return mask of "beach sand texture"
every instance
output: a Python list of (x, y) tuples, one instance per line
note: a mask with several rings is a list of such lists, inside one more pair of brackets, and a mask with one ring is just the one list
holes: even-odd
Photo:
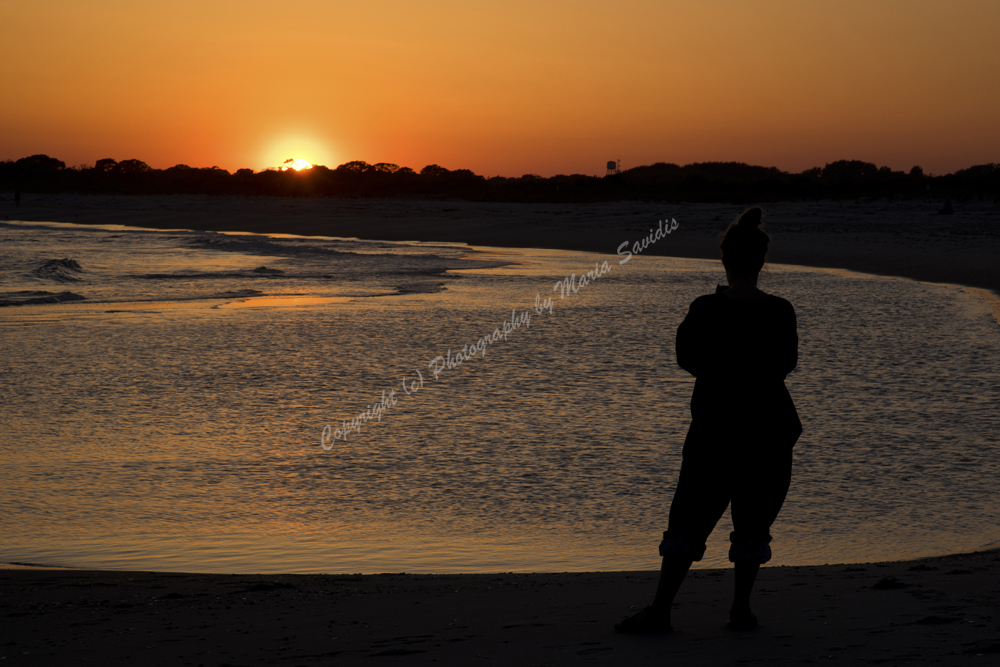
[(657, 575), (651, 572), (447, 575), (218, 575), (43, 569), (0, 569), (3, 664), (41, 665), (93, 664), (182, 665), (498, 664), (502, 665), (653, 664), (696, 665), (769, 664), (990, 665), (1000, 656), (1000, 552), (992, 551), (906, 562), (761, 569), (753, 606), (762, 623), (758, 630), (738, 634), (725, 628), (732, 586), (731, 570), (691, 571), (675, 604), (673, 635), (641, 637), (615, 634), (612, 624), (650, 600)]

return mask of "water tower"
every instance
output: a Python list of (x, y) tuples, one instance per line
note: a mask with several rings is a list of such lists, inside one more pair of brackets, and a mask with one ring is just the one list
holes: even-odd
[(615, 161), (608, 161), (606, 167), (607, 167), (606, 176), (614, 175), (620, 173), (620, 160)]

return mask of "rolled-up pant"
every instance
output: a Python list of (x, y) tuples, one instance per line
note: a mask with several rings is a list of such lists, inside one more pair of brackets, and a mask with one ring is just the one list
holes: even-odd
[(708, 537), (730, 503), (734, 530), (730, 535), (729, 561), (763, 564), (771, 558), (770, 542), (772, 538), (769, 531), (781, 508), (789, 487), (792, 461), (791, 449), (786, 452), (768, 454), (764, 456), (684, 456), (677, 486), (670, 509), (668, 528), (659, 547), (660, 556), (675, 555), (698, 561), (703, 557)]

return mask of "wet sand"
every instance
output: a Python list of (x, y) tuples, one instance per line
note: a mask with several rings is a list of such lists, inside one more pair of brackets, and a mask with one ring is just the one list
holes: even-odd
[(0, 659), (4, 664), (45, 665), (89, 664), (184, 665), (488, 664), (505, 665), (650, 664), (702, 665), (745, 664), (884, 664), (993, 665), (1000, 654), (1000, 551), (911, 561), (870, 564), (762, 568), (753, 603), (762, 627), (738, 634), (725, 628), (732, 586), (732, 570), (694, 570), (678, 595), (671, 636), (638, 637), (615, 634), (612, 624), (650, 600), (657, 576), (653, 572), (445, 575), (215, 575), (49, 569), (0, 569), (0, 615), (3, 619)]
[[(22, 205), (14, 208), (11, 193), (0, 193), (0, 220), (50, 221), (226, 231), (265, 232), (391, 240), (446, 241), (491, 246), (553, 248), (590, 251), (615, 256), (623, 241), (632, 246), (665, 219), (677, 220), (678, 228), (666, 238), (651, 245), (644, 254), (718, 259), (718, 234), (744, 207), (730, 204), (674, 204), (639, 202), (619, 202), (592, 204), (513, 204), (454, 201), (425, 201), (252, 197), (158, 196), (22, 195)], [(918, 200), (783, 202), (766, 204), (765, 224), (773, 238), (769, 260), (774, 263), (836, 268), (984, 288), (1000, 294), (1000, 272), (995, 261), (1000, 254), (1000, 207), (992, 200), (954, 201), (954, 215), (938, 215), (942, 202), (930, 197)]]

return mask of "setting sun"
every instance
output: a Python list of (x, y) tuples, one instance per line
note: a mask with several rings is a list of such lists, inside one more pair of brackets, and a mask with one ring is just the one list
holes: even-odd
[(300, 158), (286, 159), (279, 169), (283, 171), (290, 170), (300, 171), (304, 169), (310, 169), (313, 165), (309, 162)]
[(282, 171), (308, 169), (316, 164), (334, 167), (341, 163), (339, 150), (331, 150), (332, 141), (320, 129), (312, 128), (287, 128), (273, 136), (263, 145), (253, 162), (257, 165), (254, 169), (276, 169)]

